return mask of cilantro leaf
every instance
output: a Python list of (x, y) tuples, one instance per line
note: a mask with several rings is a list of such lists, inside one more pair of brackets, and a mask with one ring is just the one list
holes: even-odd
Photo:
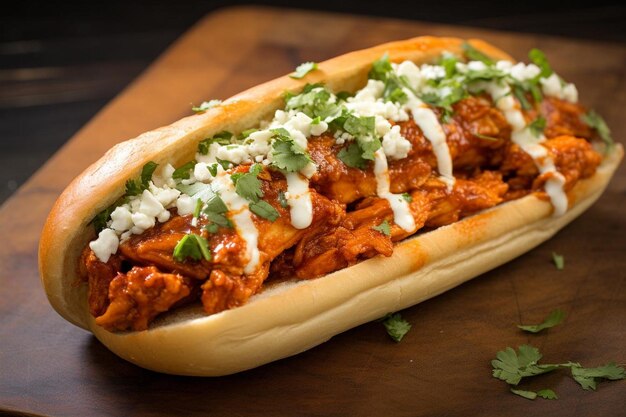
[(263, 167), (259, 164), (253, 164), (247, 173), (236, 173), (231, 175), (231, 179), (235, 185), (235, 190), (238, 195), (254, 203), (258, 202), (263, 195), (263, 191), (261, 189), (261, 183), (257, 176), (261, 171)]
[(545, 399), (550, 399), (550, 400), (554, 399), (558, 399), (558, 397), (556, 393), (553, 390), (549, 389), (543, 389), (538, 391), (537, 392), (537, 396), (538, 396)]
[(610, 153), (614, 146), (614, 142), (612, 138), (610, 129), (602, 117), (597, 113), (593, 110), (592, 110), (585, 114), (581, 117), (582, 121), (592, 128), (596, 130), (601, 139), (606, 146), (606, 153)]
[(233, 136), (231, 132), (227, 131), (223, 131), (214, 135), (213, 137), (205, 139), (198, 144), (198, 152), (203, 155), (208, 154), (209, 148), (211, 144), (216, 143), (220, 145), (226, 145), (230, 144)]
[(200, 212), (202, 208), (203, 204), (202, 200), (199, 197), (196, 201), (196, 205), (194, 209), (193, 216), (193, 218), (197, 218), (200, 216)]
[[(514, 85), (512, 90), (514, 95), (517, 99), (524, 110), (528, 110), (532, 109), (532, 106), (528, 100), (525, 94), (525, 91), (518, 85)], [(545, 118), (544, 120), (544, 127), (545, 125)], [(540, 118), (536, 119), (537, 120)]]
[(151, 180), (154, 172), (158, 165), (154, 161), (149, 161), (142, 167), (142, 171), (140, 176), (141, 180), (140, 181), (130, 180), (130, 179), (126, 181), (125, 188), (126, 196), (132, 196), (140, 194), (149, 187), (149, 183)]
[(385, 85), (383, 92), (383, 99), (386, 101), (396, 102), (402, 104), (406, 103), (408, 100), (408, 96), (403, 90), (403, 88), (409, 88), (409, 81), (404, 77), (398, 76), (392, 67), (387, 52), (382, 57), (373, 63), (367, 78), (382, 81)]
[(347, 132), (353, 136), (357, 138), (369, 136), (374, 137), (375, 135), (375, 117), (359, 117), (349, 113), (343, 125), (343, 129)]
[(458, 61), (457, 57), (451, 54), (444, 54), (441, 59), (439, 63), (445, 70), (446, 74), (446, 78), (450, 78), (457, 72), (456, 65)]
[(539, 75), (540, 78), (546, 78), (550, 76), (553, 72), (553, 71), (544, 53), (540, 50), (534, 47), (528, 54), (530, 60), (541, 69), (541, 73)]
[(142, 193), (143, 190), (142, 185), (131, 179), (127, 180), (125, 186), (125, 190), (126, 196), (132, 196), (137, 195)]
[(300, 79), (310, 72), (318, 69), (318, 64), (314, 62), (306, 62), (296, 67), (296, 71), (288, 76), (294, 79)]
[(389, 336), (396, 342), (400, 342), (402, 339), (411, 328), (412, 326), (407, 321), (403, 319), (399, 313), (391, 314), (390, 312), (383, 320), (383, 324), (385, 327)]
[(542, 135), (544, 130), (546, 126), (546, 120), (543, 116), (539, 116), (529, 124), (528, 127), (531, 132), (534, 136), (539, 137)]
[(406, 201), (410, 203), (414, 200), (413, 199), (412, 197), (408, 192), (407, 194), (406, 192), (402, 194), (402, 198)]
[(480, 61), (488, 65), (494, 65), (495, 61), (483, 53), (478, 50), (467, 42), (466, 42), (461, 45), (463, 50), (466, 57), (471, 60)]
[(260, 217), (264, 218), (273, 222), (280, 216), (277, 210), (270, 204), (266, 201), (262, 200), (257, 201), (259, 202), (254, 202), (249, 205), (251, 211), (256, 214)]
[(556, 394), (553, 390), (549, 389), (544, 389), (536, 392), (518, 389), (511, 388), (510, 391), (515, 394), (528, 399), (533, 400), (539, 397), (546, 399), (556, 399), (558, 398)]
[(105, 228), (107, 227), (107, 223), (109, 219), (111, 214), (118, 205), (114, 204), (100, 212), (93, 218), (91, 222), (94, 226), (95, 232), (97, 234)]
[(210, 233), (217, 233), (219, 227), (233, 228), (233, 224), (226, 216), (228, 209), (218, 193), (213, 193), (206, 201), (203, 213), (211, 223), (205, 227)]
[(505, 350), (497, 352), (496, 359), (491, 362), (493, 368), (492, 373), (493, 376), (506, 382), (511, 385), (517, 385), (523, 377), (533, 376), (553, 371), (559, 367), (559, 365), (539, 365), (538, 362), (542, 356), (537, 349), (529, 345), (523, 345), (518, 348), (517, 354), (511, 347), (507, 347)]
[(158, 166), (159, 165), (152, 161), (149, 161), (143, 166), (141, 174), (141, 182), (143, 189), (147, 189), (152, 178), (154, 172)]
[[(301, 170), (311, 162), (311, 159), (304, 149), (297, 144), (287, 133), (286, 138), (283, 134), (279, 134), (277, 139), (272, 144), (272, 152), (273, 160), (272, 165), (289, 172), (296, 172)], [(279, 129), (274, 129), (273, 132)]]
[(374, 154), (382, 145), (379, 139), (375, 137), (375, 117), (358, 117), (348, 112), (343, 123), (343, 129), (357, 139), (347, 147), (342, 149), (337, 155), (346, 165), (355, 168), (366, 169), (368, 160), (374, 160)]
[(382, 223), (377, 226), (372, 227), (372, 229), (381, 233), (386, 236), (390, 236), (391, 234), (391, 228), (387, 220), (384, 220)]
[(183, 262), (189, 258), (196, 261), (203, 259), (208, 261), (211, 260), (211, 254), (209, 249), (207, 240), (202, 236), (194, 234), (187, 234), (178, 242), (173, 252), (173, 258), (179, 262)]
[(353, 168), (366, 169), (368, 161), (362, 157), (362, 151), (359, 145), (355, 141), (348, 146), (340, 150), (338, 154), (338, 158), (346, 165)]
[(518, 389), (511, 388), (510, 391), (515, 394), (524, 398), (532, 400), (536, 399), (538, 394), (536, 393), (537, 392)]
[(311, 118), (321, 117), (321, 120), (334, 119), (340, 116), (342, 112), (341, 107), (335, 103), (331, 102), (332, 93), (319, 84), (307, 84), (301, 93), (297, 95), (287, 93), (286, 98), (286, 111), (291, 110), (301, 111)]
[(556, 252), (552, 252), (552, 258), (557, 270), (563, 270), (564, 268), (565, 263), (564, 256), (562, 255), (557, 254)]
[(584, 390), (596, 390), (598, 382), (603, 379), (616, 380), (626, 379), (626, 374), (624, 368), (612, 362), (603, 366), (595, 368), (584, 368), (578, 363), (571, 363), (567, 364), (571, 370), (572, 376), (581, 386)]
[(553, 327), (561, 323), (565, 317), (565, 313), (559, 309), (554, 309), (542, 323), (535, 325), (518, 325), (517, 327), (525, 331), (533, 333), (537, 333), (545, 329)]
[(200, 104), (200, 106), (194, 106), (192, 107), (192, 111), (199, 113), (205, 112), (205, 111), (210, 109), (222, 103), (222, 101), (217, 99), (213, 99), (209, 101), (205, 101)]
[(371, 79), (383, 81), (383, 82), (387, 80), (388, 76), (393, 70), (389, 58), (389, 56), (386, 52), (382, 57), (372, 63), (372, 67), (368, 74), (368, 78)]
[(189, 179), (190, 177), (190, 173), (194, 168), (196, 164), (196, 160), (192, 160), (183, 165), (175, 170), (172, 175), (172, 178), (181, 180), (184, 179)]

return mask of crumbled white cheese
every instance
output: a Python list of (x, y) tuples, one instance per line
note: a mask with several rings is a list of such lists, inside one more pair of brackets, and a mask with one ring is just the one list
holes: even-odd
[(231, 162), (234, 164), (240, 164), (246, 162), (251, 162), (249, 153), (248, 152), (247, 146), (244, 145), (234, 144), (224, 146), (220, 146), (216, 154), (217, 158)]
[(89, 243), (89, 246), (93, 251), (97, 258), (101, 261), (106, 263), (109, 259), (112, 254), (116, 253), (119, 245), (119, 239), (115, 231), (108, 228), (104, 228), (99, 234), (97, 239)]
[(442, 66), (436, 65), (423, 64), (420, 68), (421, 74), (428, 80), (444, 78), (446, 74), (445, 70)]
[(111, 213), (111, 217), (110, 228), (121, 234), (121, 233), (126, 231), (130, 229), (133, 225), (132, 214), (127, 205), (123, 205), (115, 208), (115, 210)]
[(576, 88), (573, 84), (567, 83), (563, 83), (559, 76), (555, 72), (547, 78), (542, 78), (540, 80), (544, 94), (548, 96), (552, 96), (557, 98), (566, 100), (575, 104), (578, 100), (578, 92)]
[(411, 61), (406, 60), (394, 67), (396, 73), (401, 77), (405, 77), (409, 84), (412, 89), (417, 90), (421, 89), (425, 81), (425, 78), (420, 71), (420, 69)]
[(178, 198), (176, 202), (176, 206), (178, 214), (182, 216), (188, 215), (193, 213), (195, 208), (196, 202), (192, 197), (185, 194), (181, 194)]
[(397, 160), (398, 159), (406, 158), (412, 147), (411, 142), (402, 136), (400, 132), (400, 126), (396, 125), (391, 128), (389, 132), (385, 134), (382, 141), (382, 145), (385, 155), (389, 158)]
[(131, 229), (133, 234), (141, 234), (146, 230), (152, 227), (156, 224), (156, 218), (141, 212), (137, 212), (132, 214), (132, 218), (134, 225)]
[(467, 64), (467, 69), (471, 71), (482, 71), (486, 69), (487, 67), (483, 62), (479, 61), (472, 61)]
[(511, 67), (509, 71), (511, 76), (515, 79), (522, 82), (528, 80), (532, 79), (541, 73), (540, 68), (534, 64), (529, 64), (527, 65), (521, 62)]

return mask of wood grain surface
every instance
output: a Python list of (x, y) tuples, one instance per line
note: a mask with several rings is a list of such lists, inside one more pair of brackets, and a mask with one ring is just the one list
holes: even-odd
[[(542, 376), (520, 386), (532, 389), (553, 388), (560, 400), (526, 400), (509, 393), (506, 384), (491, 377), (490, 361), (502, 348), (530, 343), (540, 348), (547, 362), (573, 360), (592, 367), (611, 361), (626, 363), (626, 233), (626, 170), (624, 163), (599, 203), (551, 240), (525, 255), (458, 288), (401, 313), (414, 327), (400, 343), (391, 342), (380, 323), (371, 323), (355, 328), (308, 352), (240, 374), (218, 378), (188, 378), (156, 374), (125, 363), (100, 345), (94, 337), (62, 320), (49, 306), (39, 282), (36, 259), (38, 238), (44, 219), (55, 199), (70, 180), (115, 143), (187, 115), (191, 104), (210, 98), (223, 98), (290, 71), (300, 62), (325, 60), (338, 54), (392, 40), (427, 34), (484, 38), (522, 60), (531, 47), (544, 49), (558, 73), (578, 85), (582, 101), (605, 116), (618, 140), (626, 129), (623, 110), (626, 106), (625, 70), (626, 48), (616, 45), (461, 28), (424, 23), (247, 7), (222, 10), (206, 17), (187, 33), (42, 167), (0, 210), (0, 318), (0, 414), (62, 416), (228, 416), (269, 415), (356, 416), (388, 415), (411, 416), (484, 415), (619, 416), (626, 410), (626, 382), (600, 383), (597, 392), (583, 391), (564, 371)], [(562, 325), (537, 335), (522, 334), (514, 324), (538, 322), (557, 306), (568, 314)], [(552, 250), (565, 255), (566, 269), (559, 272), (551, 263)]]

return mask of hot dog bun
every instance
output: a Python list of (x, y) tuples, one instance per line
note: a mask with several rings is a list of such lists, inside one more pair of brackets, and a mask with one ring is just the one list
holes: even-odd
[[(618, 144), (604, 160), (594, 177), (580, 182), (568, 194), (571, 207), (563, 217), (551, 217), (552, 205), (532, 195), (501, 205), (458, 222), (406, 240), (396, 245), (392, 258), (375, 258), (315, 280), (280, 284), (266, 289), (242, 307), (208, 316), (193, 308), (176, 310), (155, 321), (147, 332), (111, 333), (96, 325), (87, 308), (87, 287), (79, 284), (78, 263), (81, 251), (95, 236), (89, 221), (123, 195), (125, 181), (138, 173), (146, 162), (179, 164), (192, 159), (200, 140), (223, 130), (239, 132), (267, 118), (282, 105), (284, 90), (299, 91), (306, 83), (323, 82), (331, 89), (353, 91), (363, 85), (372, 62), (387, 52), (392, 61), (411, 60), (417, 63), (431, 62), (443, 52), (461, 53), (462, 39), (421, 37), (346, 54), (319, 64), (319, 69), (301, 80), (282, 77), (239, 94), (203, 114), (192, 116), (117, 145), (73, 181), (55, 203), (42, 232), (39, 254), (40, 275), (48, 297), (55, 310), (70, 322), (93, 332), (100, 341), (121, 357), (148, 369), (174, 374), (215, 376), (241, 371), (306, 350), (347, 329), (425, 300), (516, 257), (546, 240), (590, 206), (602, 193), (623, 155), (623, 149)], [(482, 41), (470, 40), (473, 46), (495, 59), (511, 59), (507, 54)]]

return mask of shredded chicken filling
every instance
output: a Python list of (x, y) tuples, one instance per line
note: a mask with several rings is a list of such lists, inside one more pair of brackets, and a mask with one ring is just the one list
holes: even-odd
[[(145, 330), (157, 315), (185, 303), (200, 301), (208, 315), (242, 305), (261, 289), (267, 279), (312, 279), (378, 255), (391, 256), (394, 244), (419, 230), (426, 230), (453, 223), (464, 217), (504, 202), (533, 193), (546, 198), (543, 186), (549, 176), (539, 172), (532, 158), (511, 141), (511, 127), (488, 95), (480, 94), (466, 98), (454, 104), (453, 116), (442, 123), (454, 168), (455, 184), (450, 190), (437, 173), (437, 161), (430, 143), (413, 120), (396, 123), (412, 147), (406, 158), (389, 161), (390, 192), (405, 195), (417, 230), (410, 233), (395, 224), (392, 209), (388, 201), (377, 196), (377, 186), (372, 164), (365, 169), (347, 167), (337, 155), (345, 145), (338, 144), (330, 132), (308, 138), (308, 151), (317, 168), (309, 183), (313, 215), (311, 225), (299, 230), (292, 225), (289, 208), (281, 203), (281, 193), (287, 192), (287, 183), (282, 173), (265, 166), (259, 176), (265, 200), (281, 215), (274, 221), (251, 214), (258, 233), (259, 267), (251, 274), (246, 274), (245, 242), (233, 228), (220, 228), (215, 234), (205, 230), (207, 220), (201, 217), (194, 220), (191, 214), (180, 216), (175, 209), (170, 209), (170, 219), (120, 243), (119, 250), (106, 262), (100, 261), (87, 246), (81, 262), (83, 275), (89, 284), (89, 309), (97, 324), (109, 330)], [(559, 99), (546, 97), (523, 115), (530, 121), (541, 115), (547, 120), (544, 145), (557, 169), (565, 178), (564, 190), (568, 192), (580, 179), (591, 177), (602, 159), (589, 142), (597, 134), (579, 119), (586, 109)], [(211, 260), (177, 261), (173, 256), (174, 247), (189, 232), (205, 237), (212, 255)], [(229, 171), (245, 173), (251, 166), (243, 163)], [(389, 226), (389, 233), (383, 233), (378, 228), (385, 221)]]

